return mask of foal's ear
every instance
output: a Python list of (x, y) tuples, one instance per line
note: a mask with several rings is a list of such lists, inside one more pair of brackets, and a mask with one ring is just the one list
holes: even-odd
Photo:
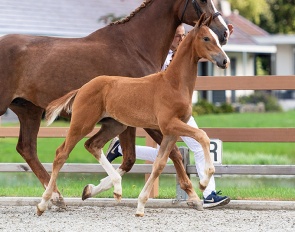
[(211, 23), (213, 18), (212, 14), (211, 13), (210, 17), (209, 17), (206, 19), (205, 19), (203, 24), (207, 26), (208, 27), (209, 27)]
[(206, 20), (206, 13), (203, 13), (200, 18), (198, 22), (197, 23), (197, 27), (199, 28), (203, 25), (205, 20)]

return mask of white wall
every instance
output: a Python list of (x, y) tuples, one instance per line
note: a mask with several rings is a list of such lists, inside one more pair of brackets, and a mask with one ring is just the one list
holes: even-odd
[[(235, 58), (236, 60), (236, 76), (253, 76), (254, 74), (254, 57), (252, 53), (232, 52), (227, 52), (228, 57), (231, 59)], [(224, 72), (226, 76), (231, 76), (231, 69), (230, 67), (225, 71), (216, 67), (214, 67), (214, 75), (216, 76), (221, 75), (219, 76), (224, 76)], [(245, 95), (249, 95), (253, 93), (255, 91), (251, 90), (237, 90), (236, 93), (236, 97), (242, 96)], [(227, 89), (226, 94), (226, 96), (229, 100), (231, 96), (231, 91)]]
[(294, 52), (295, 46), (293, 45), (277, 45), (276, 64), (276, 75), (294, 75), (294, 63), (295, 65), (294, 56)]

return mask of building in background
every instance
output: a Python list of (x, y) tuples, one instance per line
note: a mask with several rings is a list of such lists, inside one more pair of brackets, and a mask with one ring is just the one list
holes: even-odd
[[(227, 23), (233, 24), (234, 28), (234, 32), (230, 37), (228, 44), (223, 47), (231, 61), (230, 67), (226, 70), (222, 70), (215, 67), (212, 68), (212, 64), (201, 64), (200, 75), (229, 76), (248, 76), (261, 75), (263, 70), (260, 69), (261, 62), (267, 66), (267, 72), (264, 72), (265, 75), (276, 74), (274, 69), (275, 63), (276, 46), (272, 44), (263, 44), (256, 40), (256, 37), (262, 37), (266, 38), (270, 36), (270, 34), (242, 16), (236, 11), (232, 11), (231, 7), (228, 1), (224, 0), (218, 0), (216, 5), (219, 7)], [(201, 91), (201, 97), (206, 99), (210, 102), (219, 103), (227, 102), (232, 103), (236, 102), (237, 98), (242, 95), (247, 95), (254, 92), (251, 90), (243, 90), (233, 91), (228, 90), (228, 91)]]
[[(254, 39), (260, 44), (276, 46), (276, 51), (274, 60), (275, 60), (273, 67), (274, 67), (275, 71), (274, 70), (275, 75), (295, 75), (295, 35), (271, 35), (266, 37), (258, 36)], [(279, 99), (280, 104), (284, 110), (295, 109), (295, 90), (288, 90), (284, 91), (280, 90), (281, 91), (273, 91), (274, 93)]]

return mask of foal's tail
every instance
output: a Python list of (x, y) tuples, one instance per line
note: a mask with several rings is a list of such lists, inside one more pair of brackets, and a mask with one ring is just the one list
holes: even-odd
[(48, 105), (46, 109), (46, 113), (45, 117), (47, 121), (47, 125), (48, 125), (52, 124), (55, 119), (60, 115), (61, 111), (65, 110), (67, 113), (71, 113), (72, 109), (72, 105), (79, 89), (78, 89), (70, 92), (62, 97), (57, 99), (53, 101)]

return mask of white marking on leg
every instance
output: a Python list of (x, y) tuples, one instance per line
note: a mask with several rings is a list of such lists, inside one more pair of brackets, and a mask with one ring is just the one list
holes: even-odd
[(52, 195), (52, 188), (50, 188), (51, 185), (50, 181), (47, 187), (44, 192), (43, 192), (41, 201), (38, 205), (38, 209), (43, 212), (46, 210)]
[[(153, 186), (154, 180), (155, 180), (154, 173), (152, 172), (149, 178), (143, 188), (139, 195), (138, 199), (138, 203), (137, 207), (136, 216), (144, 216), (144, 211), (145, 205), (149, 197), (149, 195)], [(157, 159), (156, 162), (158, 162)], [(155, 166), (155, 163), (154, 164)]]
[[(110, 176), (108, 176), (102, 179), (101, 180), (99, 185), (95, 186), (93, 184), (92, 188), (93, 187), (91, 192), (91, 196), (94, 196), (100, 193), (101, 192), (105, 191), (111, 188), (112, 186), (113, 188), (113, 184)], [(122, 176), (127, 172), (122, 170), (123, 169), (118, 168), (116, 171), (118, 172), (120, 176)]]
[(112, 182), (114, 186), (114, 193), (119, 194), (117, 195), (122, 195), (122, 191), (121, 180), (122, 179), (119, 173), (118, 173), (107, 159), (102, 150), (101, 151), (101, 155), (99, 161), (110, 177)]

